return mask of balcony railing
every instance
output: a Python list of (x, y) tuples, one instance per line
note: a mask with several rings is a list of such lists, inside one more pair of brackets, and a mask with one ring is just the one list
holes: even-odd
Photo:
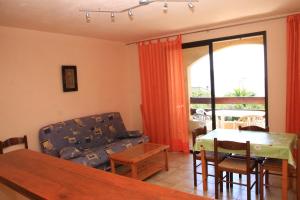
[[(253, 110), (253, 109), (232, 109), (224, 107), (226, 108), (216, 109), (216, 122), (217, 128), (224, 128), (237, 129), (239, 125), (243, 126), (252, 125), (257, 125), (263, 127), (265, 126), (265, 109), (258, 110), (260, 109)], [(215, 97), (215, 104), (254, 104), (265, 105), (265, 97)], [(209, 128), (211, 125), (211, 109), (203, 109), (206, 118), (204, 120), (194, 119), (198, 127), (200, 121)], [(207, 97), (190, 97), (190, 104), (207, 104), (207, 105), (211, 104), (211, 98)], [(191, 109), (191, 114), (193, 118), (199, 114), (194, 115), (197, 109)]]
[[(216, 97), (215, 99), (215, 103), (218, 104), (264, 104), (265, 102), (265, 97)], [(190, 99), (190, 103), (193, 104), (210, 104), (211, 102), (211, 98), (209, 97), (191, 97)]]
[[(215, 99), (215, 103), (218, 104), (265, 104), (265, 97), (216, 97)], [(211, 104), (211, 98), (209, 97), (191, 97), (190, 100), (190, 104)], [(196, 110), (197, 109), (191, 109), (191, 114), (194, 114)]]

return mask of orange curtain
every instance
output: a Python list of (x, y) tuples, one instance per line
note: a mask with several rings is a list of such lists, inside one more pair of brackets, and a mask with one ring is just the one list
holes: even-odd
[(287, 95), (286, 128), (286, 132), (296, 133), (300, 134), (300, 14), (288, 16), (287, 21)]
[(157, 40), (159, 41), (142, 42), (138, 43), (141, 81), (142, 104), (141, 106), (143, 119), (144, 133), (149, 136), (151, 142), (170, 145), (170, 150), (173, 151), (189, 152), (188, 139), (188, 124), (187, 105), (184, 69), (182, 59), (181, 35), (174, 40), (169, 39), (166, 41)]

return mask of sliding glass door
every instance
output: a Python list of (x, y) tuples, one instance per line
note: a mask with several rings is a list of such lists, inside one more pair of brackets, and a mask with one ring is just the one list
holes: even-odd
[(188, 96), (190, 100), (190, 129), (200, 126), (207, 126), (209, 130), (217, 128), (232, 129), (236, 129), (240, 126), (256, 125), (263, 127), (268, 126), (267, 97), (267, 87), (266, 36), (265, 32), (260, 32), (228, 37), (196, 42), (183, 44), (183, 58), (187, 73), (187, 80)]
[(208, 130), (212, 130), (213, 126), (213, 121), (211, 115), (207, 115), (207, 111), (211, 111), (212, 109), (211, 72), (209, 51), (212, 46), (206, 45), (196, 47), (184, 49), (183, 53), (183, 57), (184, 65), (187, 66), (187, 78), (188, 96), (190, 100), (189, 107), (191, 111), (190, 120), (190, 128), (191, 130), (199, 126), (207, 126)]

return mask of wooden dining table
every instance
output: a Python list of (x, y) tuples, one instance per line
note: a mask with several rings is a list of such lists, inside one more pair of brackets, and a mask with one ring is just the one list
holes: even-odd
[(0, 155), (0, 182), (8, 186), (18, 192), (31, 199), (42, 199), (57, 200), (61, 199), (68, 200), (94, 200), (98, 199), (107, 200), (118, 200), (122, 199), (139, 200), (175, 200), (179, 199), (184, 200), (202, 200), (207, 198), (190, 194), (167, 188), (165, 188), (137, 180), (132, 179), (93, 168), (74, 163), (37, 152), (29, 150), (23, 149)]
[[(201, 162), (206, 164), (205, 151), (214, 151), (214, 138), (223, 141), (227, 141), (240, 142), (245, 143), (246, 141), (250, 141), (250, 146), (251, 156), (271, 158), (280, 159), (282, 160), (282, 200), (288, 200), (288, 166), (289, 164), (295, 167), (297, 166), (293, 157), (293, 149), (296, 144), (297, 137), (295, 134), (281, 133), (272, 133), (253, 131), (245, 131), (229, 129), (215, 129), (207, 134), (202, 136), (197, 137), (194, 148), (195, 151), (201, 151)], [(202, 170), (203, 190), (207, 192), (207, 170), (205, 166), (206, 165), (202, 165)], [(243, 155), (246, 153), (242, 151), (237, 152), (221, 149), (220, 148), (219, 152), (230, 153), (235, 153)]]

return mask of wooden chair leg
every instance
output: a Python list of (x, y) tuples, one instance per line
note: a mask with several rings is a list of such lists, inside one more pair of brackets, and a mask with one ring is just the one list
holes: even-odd
[(262, 166), (260, 169), (260, 200), (263, 200), (264, 192), (264, 185), (263, 187), (264, 181), (264, 170)]
[(251, 198), (251, 188), (250, 190), (251, 182), (251, 175), (249, 174), (247, 174), (247, 200), (250, 200)]
[(229, 183), (230, 179), (229, 174), (231, 173), (227, 172), (226, 173), (226, 188), (228, 191), (229, 187)]
[(255, 187), (256, 195), (259, 193), (258, 188), (258, 183), (259, 185), (258, 181), (259, 183), (258, 172), (258, 165), (257, 163), (255, 170), (255, 182), (256, 180)]
[(265, 170), (265, 183), (267, 189), (269, 186), (269, 171), (267, 170)]
[(293, 178), (290, 177), (293, 175), (289, 175), (291, 176), (288, 176), (288, 189), (292, 189), (293, 187)]
[(230, 187), (233, 188), (233, 173), (231, 171), (230, 176)]
[(220, 192), (223, 192), (223, 171), (220, 171), (219, 178), (220, 176)]
[(208, 170), (208, 163), (207, 161), (205, 166), (206, 168), (207, 176), (206, 176), (208, 179), (208, 173), (209, 175)]
[(219, 174), (217, 170), (215, 170), (215, 199), (218, 199), (218, 189), (219, 179), (219, 175), (217, 174)]
[(242, 174), (239, 174), (239, 179), (242, 179)]
[(196, 157), (194, 152), (193, 155), (193, 164), (194, 178), (194, 186), (197, 187), (197, 168), (196, 163), (197, 165), (196, 161)]

